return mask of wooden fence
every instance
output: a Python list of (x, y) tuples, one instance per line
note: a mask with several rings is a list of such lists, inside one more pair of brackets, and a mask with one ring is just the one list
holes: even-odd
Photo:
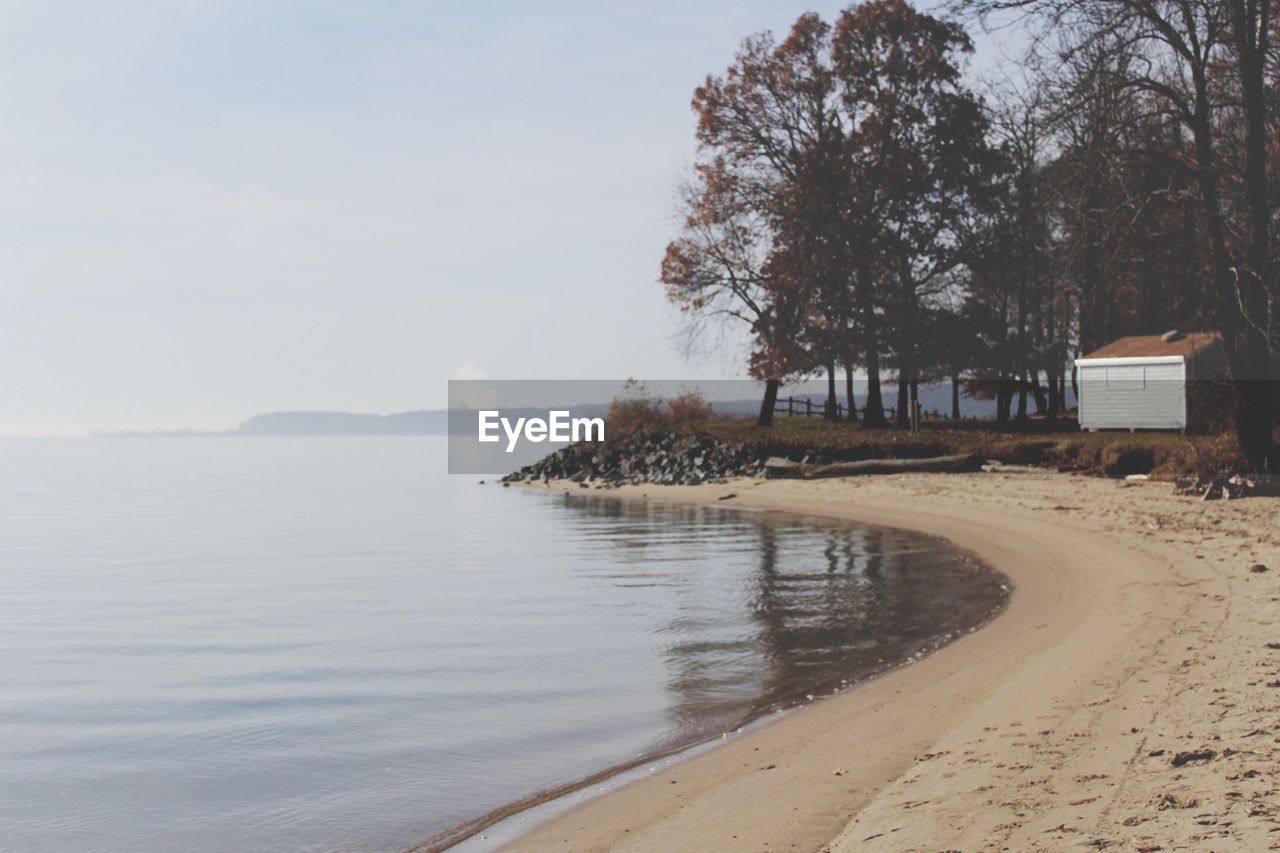
[[(828, 412), (828, 401), (824, 399), (816, 404), (808, 397), (797, 398), (788, 397), (776, 399), (774, 406), (774, 414), (801, 417), (825, 417)], [(920, 421), (946, 421), (952, 418), (946, 413), (935, 410), (921, 410), (918, 415)], [(897, 407), (887, 407), (883, 409), (886, 421), (895, 422), (897, 414)], [(844, 419), (848, 410), (845, 404), (836, 401), (836, 414), (839, 419)], [(861, 419), (865, 421), (866, 407), (861, 408)]]

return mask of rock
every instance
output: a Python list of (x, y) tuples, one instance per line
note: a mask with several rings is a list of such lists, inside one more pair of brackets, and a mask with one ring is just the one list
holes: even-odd
[(1216, 751), (1208, 749), (1178, 752), (1171, 760), (1170, 764), (1174, 767), (1180, 767), (1194, 762), (1209, 761), (1216, 757)]
[(1157, 810), (1178, 809), (1187, 809), (1199, 807), (1200, 801), (1196, 798), (1181, 798), (1169, 793), (1165, 793), (1157, 798), (1154, 803)]
[(989, 460), (980, 466), (982, 471), (990, 473), (1035, 473), (1044, 469), (1032, 465), (1005, 464), (996, 460)]
[(1228, 477), (1219, 475), (1201, 476), (1194, 480), (1186, 479), (1177, 481), (1175, 490), (1177, 494), (1200, 496), (1202, 500), (1233, 499), (1255, 496), (1280, 496), (1280, 478), (1275, 475), (1236, 475)]
[(1255, 563), (1250, 568), (1251, 573), (1264, 573), (1268, 571), (1268, 567), (1266, 565), (1259, 563)]
[(598, 445), (574, 445), (560, 450), (537, 463), (504, 478), (504, 484), (523, 481), (568, 479), (581, 484), (594, 484), (599, 488), (615, 487), (623, 483), (696, 484), (752, 474), (760, 470), (761, 459), (749, 446), (729, 445), (708, 434), (698, 434), (690, 436), (670, 435), (656, 432), (648, 435), (632, 437), (602, 448)]

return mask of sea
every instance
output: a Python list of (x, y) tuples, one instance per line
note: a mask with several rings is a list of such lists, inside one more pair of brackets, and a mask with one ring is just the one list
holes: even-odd
[(623, 500), (590, 490), (505, 488), (491, 478), (447, 475), (445, 438), (423, 436), (6, 439), (0, 446), (0, 848), (91, 851), (396, 850), (442, 837), (510, 804), (599, 773), (723, 738), (752, 722), (840, 691), (926, 653), (987, 619), (1008, 595), (1004, 579), (935, 537), (818, 518), (644, 499)]

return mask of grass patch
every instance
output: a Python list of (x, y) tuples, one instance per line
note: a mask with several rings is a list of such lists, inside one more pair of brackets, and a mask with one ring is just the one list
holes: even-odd
[(1188, 436), (1164, 432), (1081, 432), (1070, 422), (1035, 421), (1022, 425), (998, 425), (993, 422), (928, 423), (917, 434), (893, 429), (866, 429), (856, 424), (824, 422), (819, 418), (780, 418), (769, 428), (757, 427), (752, 419), (714, 420), (701, 425), (705, 431), (725, 441), (747, 444), (763, 454), (818, 462), (892, 458), (918, 458), (954, 454), (974, 454), (1007, 464), (1032, 465), (1113, 477), (1139, 473), (1166, 480), (1210, 474), (1227, 474), (1242, 470), (1243, 463), (1234, 438), (1231, 434)]

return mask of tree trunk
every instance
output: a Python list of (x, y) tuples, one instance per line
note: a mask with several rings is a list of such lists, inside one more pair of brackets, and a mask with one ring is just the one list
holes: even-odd
[(839, 421), (837, 390), (836, 369), (834, 359), (826, 365), (828, 384), (828, 389), (826, 407), (824, 413), (824, 419), (828, 421)]
[(1231, 0), (1233, 25), (1246, 124), (1244, 190), (1248, 211), (1247, 268), (1237, 272), (1238, 303), (1243, 309), (1240, 348), (1241, 375), (1236, 376), (1235, 414), (1237, 434), (1243, 453), (1254, 468), (1265, 468), (1271, 448), (1270, 360), (1267, 327), (1270, 250), (1269, 225), (1271, 212), (1268, 204), (1265, 70), (1267, 39), (1270, 26), (1269, 3), (1256, 0)]
[(1049, 407), (1046, 400), (1045, 391), (1039, 380), (1039, 369), (1031, 371), (1031, 388), (1036, 408), (1036, 413), (1042, 416), (1046, 415)]
[(899, 429), (908, 429), (912, 426), (909, 401), (915, 398), (909, 393), (913, 388), (917, 370), (916, 357), (916, 334), (917, 296), (909, 259), (904, 256), (899, 259), (899, 287), (898, 344), (899, 380), (898, 407), (896, 425)]
[(899, 429), (907, 429), (909, 425), (909, 383), (907, 379), (901, 377), (898, 379), (897, 404), (897, 409), (895, 425)]
[(769, 379), (766, 383), (765, 392), (757, 420), (757, 426), (766, 427), (772, 427), (774, 409), (781, 381), (777, 379)]
[(1018, 398), (1017, 421), (1024, 421), (1027, 416), (1027, 407), (1028, 335), (1029, 294), (1032, 286), (1031, 278), (1033, 274), (1033, 249), (1030, 235), (1032, 202), (1030, 169), (1023, 171), (1018, 180), (1019, 192), (1019, 228), (1021, 239), (1019, 255), (1019, 268), (1016, 302), (1017, 325), (1016, 330), (1016, 373), (1018, 380)]
[(854, 374), (854, 370), (851, 358), (846, 361), (845, 369), (846, 381), (846, 394), (848, 409), (847, 417), (850, 422), (856, 423), (858, 419), (855, 393)]
[(876, 428), (885, 427), (880, 381), (880, 368), (878, 330), (872, 295), (870, 291), (871, 284), (869, 271), (863, 266), (858, 272), (858, 298), (865, 342), (865, 360), (868, 376), (868, 392), (864, 422), (864, 426)]
[(998, 423), (1005, 423), (1009, 419), (1012, 400), (1012, 383), (1006, 375), (1002, 375), (997, 382), (997, 395), (996, 399), (997, 405), (996, 418)]
[(1085, 198), (1086, 210), (1081, 220), (1083, 234), (1082, 241), (1082, 271), (1080, 285), (1079, 333), (1078, 337), (1081, 353), (1091, 353), (1102, 344), (1103, 331), (1099, 327), (1097, 312), (1097, 295), (1100, 289), (1100, 262), (1096, 245), (1097, 233), (1101, 228), (1095, 226), (1095, 212), (1102, 204), (1095, 189), (1097, 181), (1090, 181), (1090, 189)]
[(951, 418), (957, 421), (961, 419), (959, 380), (958, 370), (953, 372), (950, 378), (951, 388)]
[(1261, 465), (1270, 440), (1264, 442), (1260, 416), (1256, 404), (1258, 395), (1248, 382), (1250, 375), (1248, 346), (1241, 347), (1242, 329), (1249, 323), (1245, 312), (1250, 307), (1241, 303), (1243, 294), (1237, 291), (1236, 274), (1227, 245), (1214, 157), (1212, 114), (1207, 71), (1202, 67), (1192, 67), (1192, 74), (1195, 92), (1194, 109), (1191, 119), (1196, 163), (1196, 175), (1209, 244), (1214, 280), (1214, 301), (1233, 389), (1235, 431), (1243, 451), (1253, 464)]
[(1044, 413), (1048, 419), (1056, 418), (1059, 408), (1059, 394), (1058, 381), (1055, 375), (1052, 360), (1051, 353), (1045, 366), (1045, 386), (1046, 408)]
[[(1071, 366), (1071, 396), (1075, 397), (1075, 404), (1076, 410), (1079, 410), (1080, 404), (1080, 384), (1079, 379), (1075, 374), (1075, 365)], [(1062, 396), (1066, 397), (1066, 387), (1062, 388)]]
[(886, 426), (879, 373), (869, 371), (868, 378), (868, 388), (867, 401), (864, 408), (863, 424), (865, 427), (882, 428)]

